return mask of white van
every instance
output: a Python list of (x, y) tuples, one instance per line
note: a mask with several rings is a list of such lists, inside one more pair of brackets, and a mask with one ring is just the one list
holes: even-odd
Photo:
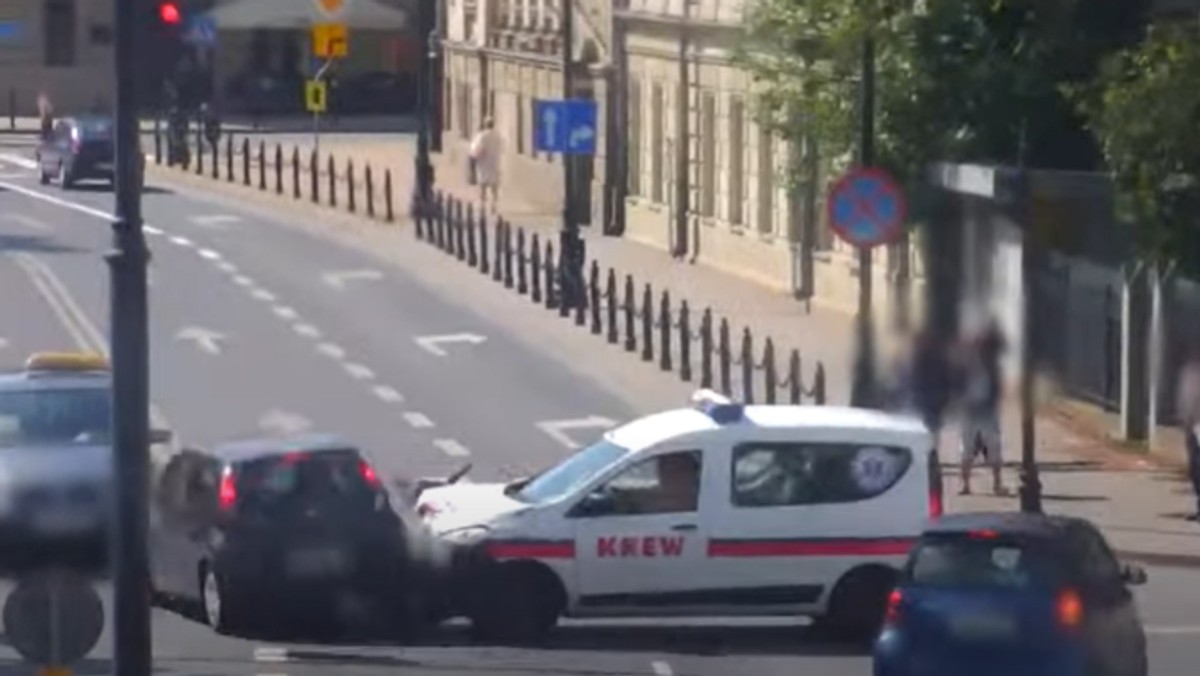
[(702, 390), (691, 407), (652, 415), (627, 423), (547, 471), (509, 484), (458, 484), (427, 489), (418, 498), (417, 509), (435, 534), (471, 553), (470, 579), (461, 586), (463, 610), (480, 632), (494, 639), (530, 640), (551, 629), (559, 617), (810, 615), (843, 634), (863, 635), (877, 628), (897, 572), (928, 519), (942, 513), (941, 484), (932, 436), (919, 420), (863, 409), (798, 406), (744, 406)]

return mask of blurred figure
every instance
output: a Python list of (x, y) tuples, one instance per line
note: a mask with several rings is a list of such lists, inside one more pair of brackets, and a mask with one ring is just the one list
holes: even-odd
[(38, 94), (37, 105), (39, 114), (40, 132), (43, 140), (48, 139), (53, 131), (53, 120), (54, 112), (52, 103), (48, 95), (44, 92)]
[(981, 455), (992, 468), (994, 494), (998, 496), (1009, 495), (1003, 484), (1001, 475), (1003, 464), (1000, 413), (1003, 391), (1001, 359), (1006, 349), (1006, 342), (998, 325), (993, 319), (971, 340), (965, 353), (962, 435), (962, 487), (960, 495), (971, 494), (970, 480), (975, 458)]
[(906, 406), (916, 410), (937, 440), (943, 424), (944, 414), (956, 388), (955, 370), (951, 362), (947, 342), (931, 329), (924, 329), (916, 336), (910, 365), (902, 377), (910, 391)]
[(1177, 410), (1183, 429), (1188, 461), (1189, 476), (1197, 499), (1197, 512), (1188, 518), (1194, 521), (1200, 521), (1200, 343), (1193, 347), (1185, 363), (1179, 378)]
[(494, 119), (488, 115), (484, 120), (480, 130), (472, 140), (469, 150), (469, 157), (474, 181), (480, 188), (482, 205), (486, 210), (489, 192), (492, 197), (492, 212), (495, 213), (498, 207), (498, 196), (501, 168), (502, 140), (494, 127)]
[(209, 145), (216, 149), (219, 142), (221, 134), (221, 124), (219, 116), (208, 102), (201, 103), (199, 114), (200, 122), (202, 126), (204, 136)]

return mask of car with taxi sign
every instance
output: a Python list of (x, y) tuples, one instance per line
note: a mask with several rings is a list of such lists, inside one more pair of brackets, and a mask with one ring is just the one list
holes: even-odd
[(471, 620), (476, 631), (491, 639), (522, 642), (539, 639), (562, 617), (755, 616), (811, 616), (846, 637), (873, 637), (882, 620), (887, 598), (910, 549), (929, 518), (942, 514), (941, 482), (932, 434), (919, 420), (865, 409), (812, 406), (742, 405), (705, 389), (695, 394), (691, 406), (646, 416), (611, 430), (593, 444), (541, 473), (506, 484), (465, 483), (425, 489), (417, 498), (416, 510), (436, 536), (455, 545), (464, 574), (455, 608)]
[[(15, 570), (59, 564), (95, 569), (106, 565), (108, 546), (108, 515), (113, 476), (111, 445), (111, 374), (107, 360), (101, 355), (71, 352), (42, 352), (30, 356), (22, 369), (0, 372), (0, 569)], [(161, 444), (169, 442), (170, 432), (158, 429), (150, 434), (152, 443)]]
[(1146, 582), (1145, 570), (1118, 562), (1099, 530), (1085, 519), (1021, 513), (971, 513), (948, 516), (931, 525), (914, 548), (896, 588), (889, 595), (884, 626), (873, 649), (875, 676), (1005, 675), (1054, 676), (1145, 676), (1148, 671), (1145, 634), (1130, 587)]

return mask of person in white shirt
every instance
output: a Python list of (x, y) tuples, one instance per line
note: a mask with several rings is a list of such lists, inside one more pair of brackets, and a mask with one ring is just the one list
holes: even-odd
[(498, 194), (500, 182), (502, 151), (502, 139), (494, 127), (494, 120), (489, 116), (483, 122), (481, 129), (473, 138), (469, 150), (469, 154), (475, 183), (479, 186), (483, 208), (487, 209), (489, 193), (492, 199), (491, 210), (494, 214), (498, 207)]
[(1177, 413), (1183, 428), (1188, 462), (1189, 475), (1197, 500), (1197, 513), (1188, 517), (1192, 520), (1200, 522), (1200, 343), (1192, 349), (1179, 378), (1178, 386)]

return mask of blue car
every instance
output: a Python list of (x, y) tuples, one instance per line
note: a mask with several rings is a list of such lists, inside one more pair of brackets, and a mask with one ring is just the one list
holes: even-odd
[(1143, 676), (1147, 675), (1146, 639), (1130, 587), (1146, 581), (1144, 569), (1119, 564), (1098, 529), (1082, 519), (1013, 513), (976, 513), (943, 517), (928, 528), (914, 547), (898, 584), (889, 597), (885, 623), (874, 647), (874, 676), (1014, 676)]

